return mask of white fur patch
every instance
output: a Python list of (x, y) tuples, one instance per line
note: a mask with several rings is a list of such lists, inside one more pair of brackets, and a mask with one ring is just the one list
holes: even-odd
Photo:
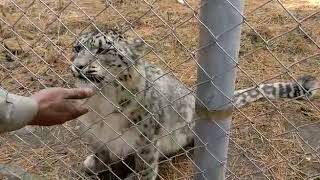
[(84, 167), (88, 169), (93, 171), (95, 167), (95, 159), (94, 155), (90, 155), (88, 156), (87, 156), (83, 163)]
[(185, 5), (185, 0), (177, 0), (178, 3)]

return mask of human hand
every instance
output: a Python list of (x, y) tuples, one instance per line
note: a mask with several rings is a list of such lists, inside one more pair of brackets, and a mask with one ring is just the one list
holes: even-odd
[(62, 88), (48, 88), (50, 89), (45, 89), (38, 92), (30, 97), (35, 100), (38, 104), (38, 112), (34, 120), (29, 124), (31, 125), (48, 126), (62, 124), (68, 121), (76, 118), (88, 112), (88, 109), (80, 102), (80, 98), (81, 99), (87, 98), (93, 95), (93, 91), (91, 89), (85, 88), (68, 89)]

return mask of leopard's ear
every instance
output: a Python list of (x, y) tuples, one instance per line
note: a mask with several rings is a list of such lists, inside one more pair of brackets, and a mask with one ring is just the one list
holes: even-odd
[(138, 58), (144, 55), (144, 54), (148, 48), (147, 49), (148, 45), (140, 38), (137, 38), (133, 39), (130, 43), (131, 50), (134, 54), (135, 58)]
[(133, 39), (133, 40), (131, 44), (133, 47), (139, 48), (145, 46), (145, 42), (140, 38), (137, 38)]

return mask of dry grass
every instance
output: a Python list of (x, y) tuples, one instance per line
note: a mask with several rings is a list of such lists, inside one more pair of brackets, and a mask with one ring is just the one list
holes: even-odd
[[(68, 67), (70, 63), (68, 59), (75, 35), (93, 28), (89, 16), (99, 28), (114, 27), (124, 30), (132, 37), (139, 35), (153, 47), (153, 52), (147, 55), (147, 59), (162, 66), (167, 70), (172, 69), (179, 79), (191, 87), (196, 79), (196, 67), (188, 52), (197, 50), (198, 38), (198, 23), (191, 9), (181, 5), (172, 0), (160, 0), (155, 2), (151, 12), (149, 6), (143, 1), (139, 0), (125, 1), (118, 0), (114, 2), (114, 8), (110, 6), (106, 8), (101, 0), (75, 0), (77, 6), (68, 0), (44, 0), (45, 4), (37, 0), (15, 0), (16, 4), (20, 6), (21, 10), (8, 0), (0, 2), (0, 42), (8, 47), (20, 60), (14, 60), (0, 45), (0, 72), (1, 86), (13, 92), (26, 95), (44, 87), (73, 85)], [(320, 173), (319, 153), (318, 148), (320, 144), (317, 139), (320, 130), (319, 119), (320, 115), (316, 108), (306, 101), (275, 102), (275, 107), (268, 102), (257, 102), (235, 113), (234, 117), (228, 164), (229, 171), (228, 175), (229, 179), (263, 179), (267, 177), (271, 179), (301, 179), (315, 176)], [(284, 0), (283, 5), (301, 22), (301, 26), (307, 35), (295, 28), (297, 24), (276, 0), (262, 6), (266, 1), (247, 0), (245, 12), (247, 22), (255, 31), (247, 25), (243, 25), (242, 39), (240, 55), (240, 67), (246, 74), (238, 70), (237, 88), (242, 88), (254, 85), (253, 81), (258, 82), (290, 79), (284, 67), (290, 67), (290, 74), (296, 77), (303, 74), (311, 74), (318, 77), (320, 64), (319, 49), (314, 43), (320, 44), (319, 12), (319, 2), (315, 0), (303, 1)], [(0, 142), (0, 164), (6, 163), (21, 166), (29, 171), (42, 175), (49, 179), (65, 179), (77, 173), (70, 170), (78, 169), (81, 161), (89, 152), (87, 146), (72, 133), (74, 127), (68, 125), (63, 128), (40, 129), (34, 132), (37, 138), (30, 138), (10, 134), (2, 135)], [(189, 176), (192, 171), (192, 165), (186, 157), (180, 157), (161, 165), (161, 175), (168, 179), (176, 179)], [(188, 0), (189, 4), (196, 10), (199, 6), (198, 1)], [(319, 97), (312, 102), (317, 106), (320, 104)], [(268, 50), (263, 42), (260, 36), (268, 42)], [(186, 174), (181, 176), (176, 169)], [(134, 30), (129, 28), (129, 21)], [(14, 31), (7, 25), (3, 21), (7, 22)], [(175, 29), (174, 34), (169, 26)], [(171, 164), (177, 167), (172, 169)], [(294, 127), (299, 127), (297, 132)], [(313, 55), (313, 57), (302, 60)]]

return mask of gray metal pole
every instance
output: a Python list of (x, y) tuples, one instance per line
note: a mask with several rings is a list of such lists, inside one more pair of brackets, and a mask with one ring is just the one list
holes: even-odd
[[(221, 180), (225, 178), (225, 171), (229, 139), (228, 134), (230, 128), (232, 111), (232, 106), (228, 98), (232, 99), (234, 93), (235, 83), (235, 68), (236, 64), (233, 60), (237, 60), (240, 44), (240, 25), (243, 19), (239, 12), (243, 12), (243, 1), (239, 0), (201, 0), (206, 4), (202, 6), (200, 19), (202, 23), (200, 33), (200, 47), (204, 47), (199, 52), (199, 63), (202, 68), (198, 68), (198, 77), (197, 81), (199, 85), (197, 91), (197, 97), (202, 101), (196, 101), (196, 108), (197, 114), (200, 119), (196, 121), (195, 131), (200, 139), (195, 138), (195, 147), (201, 147), (205, 143), (204, 147), (195, 150), (195, 162), (197, 167), (195, 169), (195, 180), (200, 180), (204, 179), (213, 180)], [(209, 80), (213, 77), (213, 81)]]

